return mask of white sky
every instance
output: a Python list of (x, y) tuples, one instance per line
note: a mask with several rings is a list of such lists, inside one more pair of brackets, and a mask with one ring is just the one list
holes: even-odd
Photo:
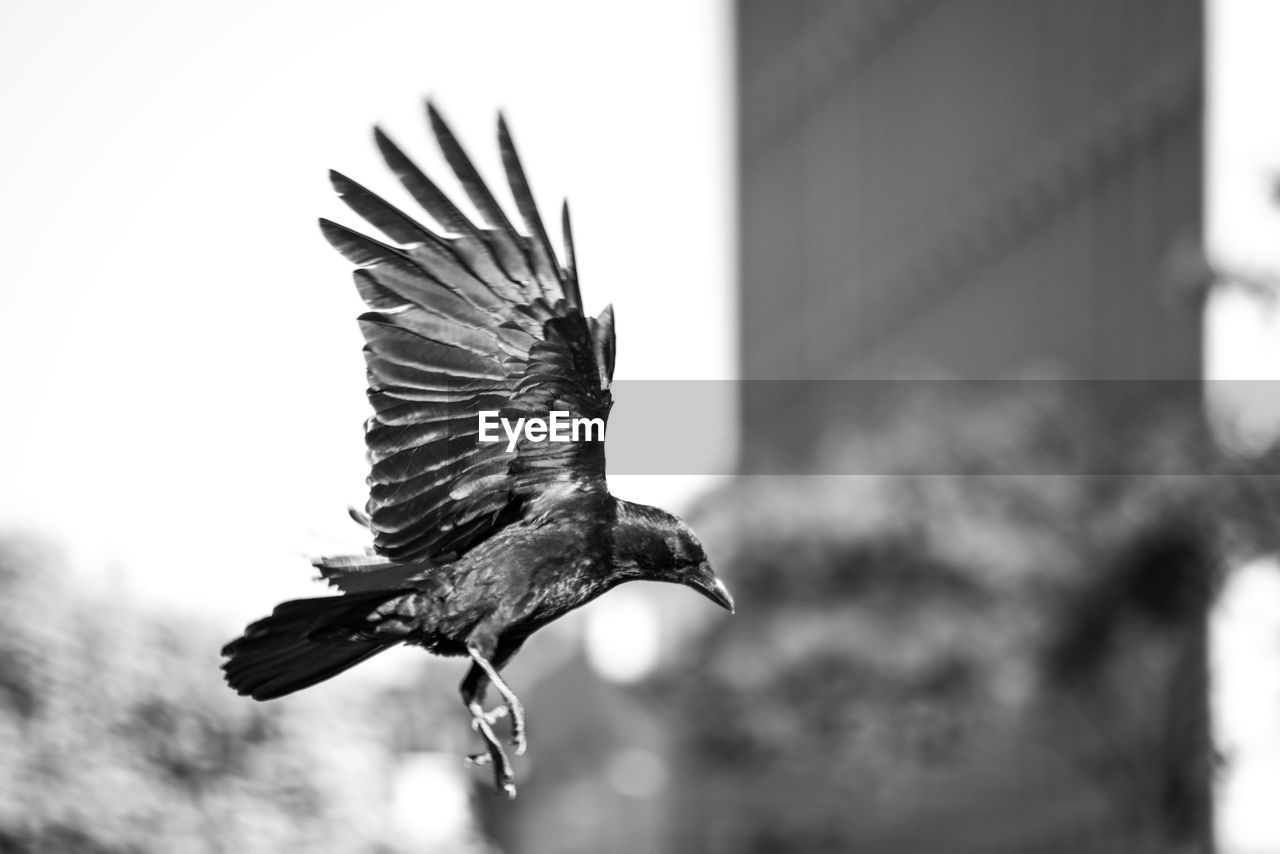
[[(1280, 275), (1280, 111), (1280, 50), (1280, 3), (1273, 0), (1213, 0), (1209, 4), (1209, 55), (1207, 132), (1206, 228), (1208, 256), (1229, 281), (1235, 271), (1255, 275)], [(1206, 376), (1211, 380), (1280, 380), (1280, 308), (1238, 288), (1226, 288), (1213, 295), (1206, 317)], [(1266, 403), (1255, 394), (1243, 401), (1244, 405)], [(1224, 387), (1218, 394), (1230, 397), (1230, 387)]]
[[(371, 144), (370, 126), (378, 121), (431, 172), (439, 162), (428, 136), (420, 102), (432, 93), (492, 183), (502, 176), (494, 142), (494, 110), (504, 108), (553, 236), (560, 196), (570, 196), (585, 300), (593, 312), (613, 301), (619, 319), (618, 379), (729, 378), (735, 374), (728, 3), (666, 0), (622, 4), (593, 2), (173, 3), (9, 2), (0, 13), (1, 250), (6, 264), (0, 296), (0, 530), (42, 530), (69, 547), (80, 567), (116, 567), (107, 577), (160, 599), (252, 618), (279, 597), (321, 593), (301, 555), (363, 543), (344, 507), (363, 503), (363, 366), (349, 266), (319, 237), (316, 216), (357, 222), (329, 190), (325, 171), (332, 166), (402, 202)], [(630, 477), (615, 480), (615, 491), (638, 500), (679, 505), (700, 480)]]
[[(1233, 272), (1280, 276), (1280, 114), (1277, 90), (1280, 85), (1280, 3), (1275, 0), (1213, 0), (1208, 4), (1209, 46), (1206, 209), (1208, 255), (1229, 280)], [(1280, 826), (1275, 809), (1280, 773), (1280, 582), (1274, 561), (1238, 569), (1214, 614), (1212, 637), (1212, 688), (1216, 744), (1229, 762), (1216, 777), (1216, 827), (1220, 850), (1227, 854), (1272, 854), (1280, 849)], [(1280, 426), (1280, 396), (1273, 391), (1280, 376), (1280, 305), (1240, 289), (1228, 288), (1212, 293), (1205, 319), (1205, 356), (1211, 409), (1219, 423), (1247, 447), (1274, 439)]]

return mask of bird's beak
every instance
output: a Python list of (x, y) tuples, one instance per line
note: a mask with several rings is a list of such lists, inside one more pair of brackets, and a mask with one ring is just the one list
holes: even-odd
[(732, 615), (735, 611), (735, 604), (733, 598), (724, 584), (714, 573), (708, 564), (703, 564), (699, 569), (697, 574), (689, 581), (689, 585), (712, 601), (729, 611)]

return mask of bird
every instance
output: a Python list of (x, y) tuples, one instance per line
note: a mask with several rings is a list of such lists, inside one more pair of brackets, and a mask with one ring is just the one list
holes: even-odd
[[(479, 219), (476, 223), (378, 126), (373, 141), (390, 171), (429, 218), (432, 228), (339, 172), (328, 175), (336, 194), (385, 240), (321, 218), (321, 234), (355, 266), (354, 283), (368, 310), (359, 316), (372, 416), (365, 422), (369, 495), (364, 510), (350, 513), (372, 533), (372, 546), (361, 554), (318, 557), (312, 563), (339, 594), (283, 602), (222, 648), (224, 679), (239, 694), (264, 702), (308, 688), (400, 643), (470, 660), (459, 693), (485, 749), (467, 758), (476, 765), (491, 764), (497, 792), (515, 798), (514, 770), (494, 727), (509, 714), (515, 756), (527, 751), (525, 708), (500, 673), (534, 632), (622, 583), (640, 580), (686, 585), (732, 613), (735, 603), (691, 527), (667, 511), (614, 497), (606, 481), (604, 435), (610, 410), (616, 348), (613, 306), (590, 318), (583, 310), (567, 201), (561, 205), (562, 257), (556, 255), (504, 117), (498, 113), (497, 134), (503, 169), (523, 230), (517, 230), (432, 100), (426, 102), (427, 121), (447, 164)], [(502, 703), (486, 712), (485, 699), (490, 685), (501, 695)], [(576, 428), (552, 442), (558, 417)], [(496, 442), (484, 419), (506, 431)]]

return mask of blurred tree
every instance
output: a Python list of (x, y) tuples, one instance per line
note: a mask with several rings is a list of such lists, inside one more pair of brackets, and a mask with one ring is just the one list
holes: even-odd
[[(220, 633), (196, 620), (148, 613), (118, 598), (96, 600), (73, 585), (55, 550), (27, 538), (0, 538), (0, 761), (0, 852), (278, 852), (282, 851), (387, 852), (402, 850), (387, 814), (402, 728), (394, 724), (412, 718), (403, 708), (411, 698), (335, 688), (319, 695), (270, 704), (251, 703), (227, 690), (218, 673)], [(474, 849), (467, 839), (455, 839), (447, 851)]]
[(1275, 549), (1276, 489), (1267, 475), (1275, 460), (1230, 460), (1219, 453), (1202, 426), (1196, 394), (1102, 400), (1085, 387), (1022, 387), (1016, 395), (959, 384), (962, 395), (917, 395), (898, 400), (894, 416), (837, 437), (818, 455), (839, 470), (887, 474), (747, 476), (709, 497), (693, 520), (739, 602), (738, 615), (703, 638), (663, 685), (670, 720), (684, 723), (672, 850), (725, 852), (1126, 850), (1131, 851), (1210, 851), (1209, 800), (1211, 768), (1204, 661), (1204, 618), (1222, 566), (1245, 553)]

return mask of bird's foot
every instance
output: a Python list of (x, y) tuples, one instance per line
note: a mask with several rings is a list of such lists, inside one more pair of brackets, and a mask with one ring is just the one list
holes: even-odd
[(491, 727), (500, 720), (508, 715), (509, 711), (506, 705), (499, 705), (492, 710), (482, 714), (485, 720)]
[(494, 781), (496, 789), (510, 799), (514, 799), (516, 792), (512, 768), (500, 742), (495, 735), (489, 718), (491, 714), (495, 715), (495, 720), (501, 717), (498, 713), (502, 708), (496, 709), (492, 713), (486, 714), (481, 706), (477, 703), (470, 706), (472, 717), (472, 728), (482, 736), (487, 748), (487, 753), (476, 754), (467, 757), (468, 763), (479, 766), (492, 763), (494, 768)]
[[(492, 663), (479, 647), (468, 645), (468, 651), (474, 662), (474, 672), (483, 673), (501, 694), (504, 701), (503, 705), (494, 710), (493, 714), (499, 716), (509, 711), (512, 721), (511, 743), (515, 748), (516, 756), (522, 756), (527, 751), (527, 743), (524, 712), (522, 703), (510, 687), (502, 678)], [(473, 716), (473, 722), (478, 716), (486, 717), (477, 699), (471, 673), (463, 684), (463, 695)], [(490, 727), (497, 717), (485, 721)]]
[(485, 727), (490, 729), (500, 720), (509, 714), (508, 708), (504, 705), (500, 705), (492, 710), (486, 712), (479, 704), (472, 704), (469, 708), (472, 718), (471, 724), (473, 731), (481, 732)]
[[(515, 755), (522, 756), (527, 752), (527, 740), (522, 706), (516, 706), (514, 714), (509, 706), (502, 704), (489, 711), (480, 713), (480, 717), (491, 727), (510, 714), (512, 718), (512, 734), (510, 743), (515, 749)], [(476, 714), (473, 710), (473, 730), (478, 730)]]
[[(469, 754), (466, 758), (466, 762), (470, 765), (478, 767), (489, 764), (491, 760), (490, 754), (486, 752), (478, 752), (480, 753)], [(518, 739), (513, 738), (511, 743), (515, 746), (515, 755), (522, 756), (527, 750), (527, 739), (522, 737)]]
[[(464, 762), (470, 767), (483, 767), (489, 765), (492, 761), (491, 754), (484, 752), (467, 755)], [(495, 778), (495, 787), (509, 799), (514, 799), (516, 796), (516, 790), (514, 784), (509, 780), (501, 779), (496, 773)]]
[(512, 731), (511, 744), (515, 747), (515, 756), (520, 756), (524, 755), (527, 749), (527, 740), (523, 710), (521, 706), (518, 705), (514, 707), (512, 717)]

